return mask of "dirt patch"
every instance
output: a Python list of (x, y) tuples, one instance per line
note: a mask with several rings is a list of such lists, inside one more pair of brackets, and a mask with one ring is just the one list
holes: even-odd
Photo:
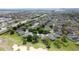
[(23, 45), (19, 46), (16, 44), (15, 44), (13, 46), (12, 45), (13, 51), (19, 51), (17, 50), (22, 51), (47, 51), (47, 49), (40, 48), (36, 49), (33, 47), (28, 47)]

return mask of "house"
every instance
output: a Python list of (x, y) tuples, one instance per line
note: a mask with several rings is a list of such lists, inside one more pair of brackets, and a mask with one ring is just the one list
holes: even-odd
[(57, 32), (56, 31), (54, 35), (56, 38), (61, 36), (62, 34), (62, 32), (60, 31)]
[(20, 29), (17, 29), (16, 32), (20, 35), (24, 35), (25, 32)]
[(57, 38), (55, 36), (51, 34), (48, 34), (46, 35), (49, 39), (54, 40)]
[(0, 34), (4, 33), (4, 32), (8, 31), (6, 27), (2, 28), (0, 28)]
[(43, 38), (47, 37), (43, 34), (39, 34), (38, 32), (37, 36), (41, 37), (41, 39), (45, 39)]
[(33, 36), (33, 34), (34, 33), (30, 32), (26, 29), (26, 31), (24, 33), (23, 37), (27, 37), (29, 35)]
[(75, 40), (79, 40), (79, 37), (73, 32), (74, 33), (70, 33), (66, 36), (70, 39)]
[(38, 26), (39, 24), (40, 23), (36, 23), (31, 27), (33, 28)]
[(73, 31), (71, 27), (67, 27), (67, 32), (73, 34)]

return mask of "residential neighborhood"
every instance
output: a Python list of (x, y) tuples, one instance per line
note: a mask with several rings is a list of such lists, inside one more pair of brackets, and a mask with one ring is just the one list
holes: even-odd
[[(60, 8), (58, 12), (54, 11), (57, 9), (39, 9), (41, 10), (37, 9), (28, 10), (26, 9), (17, 9), (17, 12), (15, 8), (15, 10), (9, 10), (11, 9), (7, 10), (9, 9), (5, 10), (5, 12), (8, 10), (9, 11), (11, 11), (6, 13), (1, 13), (0, 14), (0, 50), (9, 51), (22, 51), (20, 50), (24, 51), (21, 48), (23, 47), (25, 52), (26, 49), (26, 51), (30, 51), (32, 47), (32, 50), (36, 50), (36, 49), (40, 50), (41, 48), (41, 50), (50, 51), (75, 51), (79, 50), (79, 42), (78, 44), (79, 40), (79, 8), (76, 12), (76, 8), (74, 11), (74, 9), (61, 9), (64, 10), (60, 12)], [(74, 12), (72, 14), (71, 10)], [(3, 12), (1, 9), (0, 11)]]

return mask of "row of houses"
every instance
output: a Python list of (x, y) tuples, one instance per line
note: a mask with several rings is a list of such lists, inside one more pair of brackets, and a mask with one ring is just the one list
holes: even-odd
[(0, 34), (7, 31), (8, 29), (8, 27), (15, 27), (20, 24), (23, 24), (27, 22), (27, 19), (18, 19), (6, 18), (0, 18)]
[[(63, 33), (57, 32), (53, 34), (49, 33), (50, 34), (41, 34), (37, 33), (36, 35), (42, 39), (45, 39), (49, 38), (50, 40), (54, 40), (59, 37), (61, 37), (59, 36)], [(19, 35), (23, 37), (27, 37), (29, 35), (33, 36), (35, 34), (33, 33), (28, 31), (30, 30), (26, 29), (25, 30), (25, 31), (20, 28), (19, 27), (16, 31)]]

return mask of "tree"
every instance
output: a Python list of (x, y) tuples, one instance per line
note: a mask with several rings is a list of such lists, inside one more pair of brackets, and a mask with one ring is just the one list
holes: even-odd
[(14, 34), (14, 31), (13, 30), (9, 30), (10, 35)]
[(41, 28), (39, 28), (38, 33), (41, 33), (39, 34), (43, 33), (43, 29)]
[(43, 34), (48, 34), (50, 32), (47, 30), (43, 30)]
[(68, 33), (67, 28), (67, 24), (63, 24), (62, 26), (62, 30), (60, 31), (62, 31), (62, 35), (61, 39), (63, 42), (67, 42), (66, 37)]
[(24, 31), (26, 31), (26, 28), (24, 27), (21, 29)]
[(37, 31), (33, 31), (34, 34), (37, 34)]
[(38, 33), (43, 34), (48, 34), (49, 32), (49, 31), (42, 28), (41, 27), (38, 31)]
[(63, 42), (67, 42), (67, 41), (66, 37), (67, 39), (66, 35), (63, 34), (61, 37), (61, 39)]
[(50, 39), (46, 38), (48, 39), (43, 40), (43, 43), (47, 46), (45, 47), (49, 49), (51, 44), (51, 43)]
[(53, 26), (52, 25), (49, 26), (52, 30)]
[(37, 43), (38, 41), (38, 36), (35, 34), (34, 33), (32, 43)]
[(61, 48), (59, 40), (58, 40), (54, 42), (54, 44), (56, 47), (56, 48), (60, 49)]
[(43, 28), (46, 26), (43, 24), (40, 26)]
[(21, 27), (21, 23), (20, 22), (17, 26), (17, 28)]
[(27, 41), (30, 42), (32, 42), (32, 38), (33, 39), (31, 35), (28, 35), (27, 37)]
[(8, 31), (10, 35), (13, 35), (14, 33), (14, 31), (12, 27), (8, 27)]
[(23, 44), (24, 46), (27, 42), (27, 38), (25, 37), (23, 37), (22, 42), (23, 40)]
[(27, 40), (25, 39), (23, 39), (23, 44), (24, 46), (27, 42)]
[(16, 30), (17, 28), (18, 27), (13, 27), (13, 30)]

